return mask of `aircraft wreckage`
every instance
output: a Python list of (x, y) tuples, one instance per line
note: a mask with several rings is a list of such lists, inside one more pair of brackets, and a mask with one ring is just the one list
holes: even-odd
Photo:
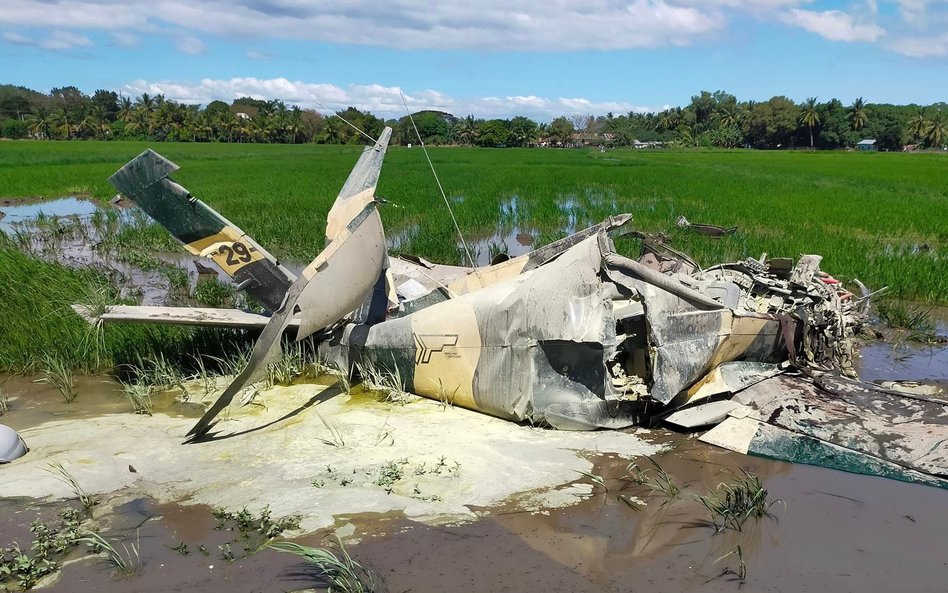
[[(386, 128), (376, 144), (365, 149), (327, 216), (326, 247), (297, 277), (250, 237), (168, 177), (179, 167), (152, 151), (145, 151), (110, 177), (117, 189), (175, 236), (192, 255), (209, 259), (268, 310), (268, 316), (237, 310), (178, 307), (112, 306), (92, 322), (144, 322), (261, 329), (248, 365), (187, 435), (193, 440), (204, 438), (218, 414), (242, 388), (262, 378), (268, 362), (279, 356), (283, 333), (318, 340), (320, 356), (350, 374), (367, 367), (392, 371), (408, 391), (509, 420), (575, 431), (667, 423), (687, 429), (713, 427), (701, 439), (736, 451), (943, 486), (948, 478), (948, 405), (940, 399), (859, 382), (852, 368), (853, 342), (865, 319), (870, 295), (855, 296), (820, 268), (820, 256), (751, 259), (704, 268), (660, 241), (630, 230), (631, 215), (619, 215), (518, 258), (497, 257), (491, 265), (477, 268), (433, 264), (419, 257), (389, 257), (375, 191), (391, 130)], [(642, 256), (633, 260), (616, 252), (610, 236), (631, 231), (642, 239)]]

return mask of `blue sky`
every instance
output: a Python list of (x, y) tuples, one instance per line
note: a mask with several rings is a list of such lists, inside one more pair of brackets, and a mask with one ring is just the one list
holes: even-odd
[(47, 91), (54, 86), (74, 85), (89, 93), (101, 87), (135, 97), (145, 91), (192, 104), (248, 95), (316, 107), (316, 100), (333, 109), (353, 105), (389, 117), (403, 114), (399, 90), (405, 93), (412, 108), (430, 108), (487, 117), (525, 115), (545, 120), (558, 115), (655, 110), (686, 103), (698, 90), (728, 90), (742, 99), (764, 100), (780, 93), (798, 101), (810, 96), (839, 98), (846, 104), (861, 95), (871, 102), (926, 103), (948, 100), (948, 0), (543, 0), (443, 0), (427, 3), (405, 0), (2, 0), (0, 7), (0, 81)]

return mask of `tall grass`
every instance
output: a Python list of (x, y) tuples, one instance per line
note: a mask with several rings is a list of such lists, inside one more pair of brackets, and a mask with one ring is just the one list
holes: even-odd
[(270, 544), (270, 548), (282, 552), (290, 553), (302, 558), (318, 567), (328, 582), (328, 591), (344, 593), (373, 593), (376, 589), (375, 579), (371, 572), (351, 557), (340, 540), (336, 539), (331, 545), (325, 548), (317, 548), (305, 546), (291, 542), (279, 542)]
[(90, 372), (164, 355), (178, 361), (195, 352), (218, 353), (241, 337), (239, 333), (222, 330), (206, 330), (138, 325), (113, 325), (102, 328), (91, 325), (77, 315), (69, 306), (75, 303), (93, 303), (93, 310), (101, 310), (106, 304), (121, 302), (105, 278), (92, 271), (75, 270), (35, 259), (10, 246), (0, 234), (0, 369), (25, 372), (52, 371), (55, 376), (61, 376), (57, 369), (78, 370)]
[[(490, 234), (515, 227), (533, 236), (541, 244), (618, 212), (632, 212), (638, 230), (667, 232), (676, 247), (692, 253), (703, 266), (721, 260), (768, 254), (795, 257), (801, 253), (824, 254), (824, 268), (845, 281), (857, 276), (874, 289), (886, 285), (903, 298), (948, 303), (948, 276), (942, 272), (948, 252), (948, 185), (944, 174), (948, 160), (939, 154), (862, 154), (835, 152), (744, 151), (611, 151), (605, 154), (589, 150), (434, 148), (429, 150), (465, 235), (487, 238), (483, 249), (490, 251)], [(356, 146), (292, 145), (239, 145), (120, 142), (44, 143), (0, 143), (0, 187), (5, 197), (64, 194), (69, 187), (85, 187), (94, 197), (107, 198), (115, 194), (106, 177), (149, 145), (183, 167), (174, 177), (280, 257), (308, 261), (322, 247), (325, 215), (363, 147)], [(457, 239), (423, 154), (414, 149), (391, 147), (377, 192), (400, 207), (382, 207), (387, 233), (407, 232), (402, 248), (435, 260), (460, 261)], [(740, 227), (735, 235), (715, 240), (679, 228), (673, 223), (680, 214), (692, 221)], [(620, 248), (634, 250), (632, 243), (621, 243)]]

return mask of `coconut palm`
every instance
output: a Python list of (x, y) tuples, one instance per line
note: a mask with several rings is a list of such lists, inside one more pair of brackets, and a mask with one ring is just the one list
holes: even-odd
[(865, 103), (862, 97), (858, 97), (854, 102), (849, 111), (849, 117), (852, 129), (857, 131), (863, 128), (869, 120), (869, 112), (866, 108)]
[(809, 128), (810, 148), (814, 148), (813, 127), (821, 122), (817, 108), (817, 97), (809, 97), (803, 105), (803, 110), (800, 117), (800, 122)]
[(920, 108), (916, 112), (916, 113), (908, 122), (908, 132), (913, 140), (918, 141), (924, 139), (928, 127), (930, 123), (926, 116), (924, 109)]
[(929, 121), (926, 129), (925, 136), (926, 142), (930, 148), (938, 148), (943, 147), (948, 139), (948, 127), (943, 116), (939, 113)]

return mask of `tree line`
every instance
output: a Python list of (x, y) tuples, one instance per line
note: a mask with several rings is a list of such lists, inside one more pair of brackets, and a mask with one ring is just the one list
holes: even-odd
[[(940, 150), (948, 143), (948, 106), (943, 102), (925, 106), (866, 103), (861, 97), (846, 105), (836, 98), (821, 102), (815, 96), (798, 103), (780, 95), (765, 101), (740, 101), (730, 93), (701, 91), (687, 105), (653, 113), (608, 114), (601, 116), (582, 114), (565, 115), (543, 123), (520, 115), (511, 119), (462, 117), (439, 111), (421, 111), (413, 114), (414, 124), (426, 144), (500, 147), (601, 145), (605, 146), (664, 145), (731, 148), (743, 147), (767, 149), (790, 148), (836, 149), (851, 148), (862, 139), (873, 138), (880, 150), (899, 150), (908, 144)], [(327, 117), (318, 112), (275, 100), (262, 100), (244, 97), (229, 103), (217, 100), (202, 106), (185, 104), (147, 93), (134, 98), (99, 89), (89, 96), (73, 86), (54, 88), (48, 94), (13, 85), (0, 85), (0, 136), (13, 139), (94, 140), (130, 139), (156, 141), (354, 144), (366, 141), (356, 127), (376, 137), (386, 124), (394, 128), (393, 143), (409, 144), (417, 140), (414, 128), (408, 117), (386, 120), (352, 106), (336, 113), (341, 117)]]

